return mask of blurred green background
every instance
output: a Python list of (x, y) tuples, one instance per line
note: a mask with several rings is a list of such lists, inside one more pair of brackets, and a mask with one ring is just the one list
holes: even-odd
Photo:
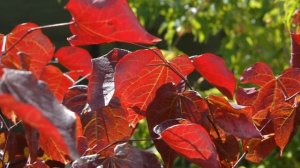
[[(165, 55), (172, 56), (182, 53), (192, 56), (201, 54), (205, 52), (211, 52), (223, 57), (231, 70), (235, 73), (237, 77), (243, 72), (243, 69), (258, 61), (262, 61), (268, 63), (277, 75), (289, 66), (290, 48), (289, 30), (293, 28), (290, 25), (290, 18), (293, 13), (300, 5), (300, 1), (296, 0), (129, 0), (130, 5), (142, 23), (149, 32), (163, 39), (156, 47), (166, 50)], [(18, 24), (26, 22), (34, 22), (40, 25), (44, 25), (63, 22), (68, 22), (71, 18), (70, 14), (63, 8), (67, 0), (8, 0), (0, 2), (0, 31), (5, 34)], [(300, 167), (300, 138), (297, 133), (284, 152), (282, 158), (278, 158), (278, 151), (274, 151), (264, 162), (259, 165), (253, 165), (245, 161), (241, 164), (246, 167), (257, 167), (261, 168), (268, 167)], [(71, 36), (67, 27), (43, 31), (48, 35), (58, 48), (68, 44), (66, 37)], [(135, 46), (118, 43), (113, 44), (95, 45), (86, 47), (94, 57), (104, 54), (114, 47), (124, 48), (130, 50), (139, 49)], [(199, 83), (199, 76), (193, 74), (191, 80), (195, 81), (193, 86), (198, 90), (200, 90), (206, 94), (215, 91), (210, 89), (210, 86), (206, 82)], [(147, 137), (146, 126), (142, 123), (140, 128), (134, 136), (140, 138)], [(178, 159), (176, 163), (175, 167), (195, 167), (184, 159)], [(146, 148), (151, 147), (151, 143), (143, 142), (135, 145)]]

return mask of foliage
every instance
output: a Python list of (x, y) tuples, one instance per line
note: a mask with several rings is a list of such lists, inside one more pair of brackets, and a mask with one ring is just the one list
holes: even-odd
[[(207, 53), (191, 57), (183, 54), (167, 60), (158, 48), (151, 49), (136, 43), (155, 45), (160, 39), (145, 31), (133, 14), (126, 0), (97, 1), (89, 0), (69, 0), (66, 8), (72, 16), (71, 22), (42, 26), (31, 23), (20, 24), (7, 35), (0, 35), (1, 53), (0, 103), (1, 117), (4, 128), (1, 133), (1, 166), (28, 167), (112, 167), (162, 167), (172, 167), (176, 158), (180, 156), (198, 166), (205, 167), (235, 167), (244, 158), (254, 163), (259, 163), (277, 148), (281, 155), (297, 130), (299, 122), (300, 65), (297, 61), (300, 56), (300, 34), (292, 33), (292, 67), (285, 70), (277, 78), (267, 64), (259, 62), (244, 70), (239, 82), (244, 84), (238, 87), (234, 75), (227, 67), (223, 59), (215, 54)], [(144, 48), (133, 51), (114, 49), (105, 55), (93, 59), (88, 52), (79, 46), (95, 44), (111, 43), (120, 41)], [(68, 39), (71, 45), (55, 50), (51, 41), (40, 29), (68, 26), (73, 35)], [(193, 71), (200, 74), (221, 92), (223, 96), (210, 95), (203, 97), (193, 89), (187, 78)], [(161, 156), (162, 162), (153, 153), (134, 147), (129, 143), (152, 140), (155, 147)], [(133, 135), (142, 119), (148, 124), (141, 125), (148, 128), (150, 139), (139, 139), (138, 134)], [(83, 79), (88, 79), (88, 85), (77, 85)], [(112, 13), (116, 9), (119, 13)]]
[[(145, 26), (150, 29), (159, 29), (158, 32), (163, 35), (165, 40), (167, 41), (168, 47), (174, 51), (175, 46), (182, 52), (193, 54), (198, 54), (187, 49), (188, 47), (179, 46), (180, 39), (189, 34), (193, 34), (194, 40), (201, 42), (203, 46), (208, 44), (213, 51), (224, 58), (227, 64), (236, 74), (240, 75), (246, 67), (258, 61), (268, 62), (278, 75), (284, 68), (288, 66), (287, 62), (289, 50), (289, 33), (287, 33), (289, 29), (291, 15), (299, 5), (298, 1), (280, 0), (271, 1), (265, 0), (214, 0), (210, 1), (204, 0), (160, 0), (158, 4), (157, 1), (130, 0), (132, 6), (137, 15)], [(207, 51), (201, 45), (197, 44), (201, 51)]]

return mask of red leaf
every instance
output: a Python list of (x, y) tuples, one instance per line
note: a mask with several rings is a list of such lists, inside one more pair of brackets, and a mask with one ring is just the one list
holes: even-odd
[[(82, 121), (84, 130), (83, 131), (83, 136), (87, 137), (88, 143), (89, 148), (93, 148), (92, 153), (97, 153), (106, 146), (111, 144), (117, 141), (129, 139), (131, 135), (133, 130), (129, 127), (129, 123), (126, 119), (126, 114), (124, 110), (117, 104), (111, 104), (110, 105), (98, 110), (99, 111), (93, 111), (85, 114), (81, 116)], [(112, 152), (111, 150), (107, 150), (100, 154), (104, 156), (110, 156)], [(109, 148), (112, 149), (114, 148)]]
[(163, 140), (173, 149), (178, 153), (194, 163), (200, 166), (205, 167), (212, 167), (210, 168), (220, 167), (218, 155), (216, 149), (207, 132), (202, 126), (194, 123), (190, 123), (190, 122), (186, 120), (182, 120), (172, 121), (168, 120), (168, 121), (162, 123), (155, 127), (155, 132), (160, 135)]
[[(208, 107), (205, 100), (201, 98), (197, 92), (193, 91), (187, 91), (182, 93), (178, 93), (176, 88), (173, 84), (169, 83), (162, 86), (157, 90), (155, 98), (149, 105), (147, 109), (146, 116), (148, 124), (149, 131), (152, 138), (157, 138), (157, 135), (153, 132), (153, 128), (157, 125), (166, 120), (178, 118), (185, 118), (191, 120), (192, 122), (199, 123), (203, 124), (205, 127), (209, 127), (206, 118), (208, 110)], [(157, 149), (160, 153), (164, 161), (165, 167), (172, 167), (173, 162), (176, 156), (175, 152), (162, 140), (155, 140), (154, 142)]]
[(70, 26), (70, 30), (74, 35), (68, 39), (72, 45), (84, 45), (104, 43), (114, 42), (118, 41), (119, 42), (140, 43), (149, 44), (153, 44), (156, 42), (160, 41), (160, 39), (151, 35), (145, 31), (138, 21), (134, 14), (131, 10), (126, 0), (104, 0), (100, 1), (86, 0), (70, 0), (68, 4), (66, 5), (66, 9), (69, 10), (73, 17), (73, 21), (76, 22)]
[[(166, 120), (178, 118), (176, 111), (177, 107), (176, 91), (176, 87), (172, 84), (171, 83), (161, 86), (158, 90), (155, 99), (150, 103), (147, 109), (146, 116), (150, 136), (155, 139), (159, 136), (154, 132), (153, 128), (157, 125), (161, 123)], [(169, 168), (173, 167), (173, 163), (175, 159), (177, 156), (176, 152), (166, 144), (163, 140), (159, 139), (160, 140), (154, 140), (154, 143), (156, 148), (159, 152), (164, 162), (164, 167)]]
[(77, 81), (81, 76), (84, 76), (82, 71), (69, 71), (64, 74), (73, 80), (73, 81)]
[(28, 145), (29, 152), (29, 156), (28, 163), (30, 164), (36, 161), (38, 153), (39, 145), (38, 141), (39, 137), (38, 131), (25, 123), (22, 125), (24, 126), (26, 141)]
[[(154, 99), (157, 89), (164, 84), (171, 82), (178, 84), (182, 79), (171, 70), (165, 64), (156, 54), (160, 54), (162, 56), (159, 50), (151, 51), (153, 50), (138, 50), (128, 54), (123, 58), (119, 62), (116, 67), (115, 74), (115, 95), (119, 98), (122, 105), (129, 112), (128, 120), (133, 127), (134, 127), (139, 120), (144, 117), (146, 109), (150, 102)], [(187, 56), (180, 56), (174, 58), (170, 63), (174, 68), (184, 76), (186, 76), (193, 71), (194, 68), (191, 63)], [(180, 62), (180, 64), (176, 63)]]
[(67, 68), (71, 71), (81, 71), (83, 76), (84, 76), (90, 73), (91, 71), (92, 65), (91, 61), (92, 57), (90, 56), (89, 52), (81, 48), (77, 47), (66, 46), (59, 49), (55, 54), (55, 56), (58, 60), (60, 64)]
[[(108, 168), (112, 167), (117, 168), (161, 168), (161, 166), (157, 158), (154, 154), (137, 149), (128, 144), (124, 143), (125, 144), (120, 144), (115, 147), (113, 156), (100, 159), (99, 155), (90, 155), (79, 158), (81, 159), (80, 161), (76, 161), (72, 164), (72, 168), (93, 167), (96, 165), (100, 167)], [(84, 164), (80, 163), (82, 160)]]
[(227, 135), (223, 133), (219, 130), (219, 133), (221, 133), (220, 138), (217, 136), (215, 136), (213, 140), (216, 146), (220, 159), (222, 167), (226, 167), (231, 168), (235, 164), (239, 157), (240, 150), (239, 147), (239, 143), (235, 137), (231, 135)]
[(110, 101), (111, 100), (115, 90), (114, 76), (116, 63), (124, 56), (130, 52), (125, 50), (119, 49), (114, 49), (105, 55), (98, 58), (92, 60), (93, 67), (88, 86), (88, 102), (92, 110), (97, 110), (103, 108), (103, 107), (108, 105)]
[[(48, 37), (43, 34), (41, 30), (35, 30), (29, 34), (21, 41), (9, 52), (7, 53), (6, 57), (2, 61), (4, 65), (8, 64), (12, 64), (16, 66), (14, 68), (22, 69), (20, 60), (17, 54), (19, 52), (20, 52), (24, 53), (30, 57), (30, 61), (29, 70), (33, 72), (36, 76), (37, 77), (39, 77), (45, 65), (49, 63), (53, 56), (54, 51), (54, 47), (50, 40), (49, 41)], [(19, 25), (13, 29), (11, 33), (7, 35), (7, 41), (6, 48), (8, 48), (14, 43), (30, 29), (33, 28), (37, 27), (37, 25), (33, 23), (25, 23)], [(2, 37), (0, 35), (0, 44), (2, 44)]]
[(70, 162), (69, 158), (67, 158), (68, 154), (67, 150), (60, 147), (60, 146), (56, 140), (51, 137), (43, 135), (42, 136), (41, 134), (39, 143), (45, 154), (52, 160), (58, 161), (64, 164), (66, 164)]
[(214, 118), (215, 122), (227, 133), (231, 135), (233, 135), (240, 138), (246, 138), (261, 137), (261, 135), (257, 128), (255, 126), (251, 119), (253, 110), (251, 107), (235, 105), (234, 104), (230, 104), (222, 97), (212, 96), (212, 95), (207, 98), (207, 99), (210, 104), (210, 108), (212, 111)]
[(300, 69), (298, 68), (289, 68), (283, 72), (281, 76), (279, 76), (278, 81), (280, 83), (280, 87), (281, 87), (286, 97), (286, 98), (290, 98), (290, 97), (294, 96), (300, 92)]
[(275, 105), (274, 109), (272, 112), (270, 117), (271, 117), (274, 126), (275, 136), (275, 140), (276, 144), (280, 147), (282, 155), (283, 150), (288, 143), (290, 139), (290, 137), (294, 129), (295, 110), (290, 104), (286, 103), (280, 103), (282, 104)]
[(78, 153), (82, 156), (87, 154), (88, 148), (88, 141), (86, 137), (84, 136), (81, 136), (77, 137), (77, 147)]
[[(0, 106), (3, 107), (9, 108), (14, 111), (18, 118), (22, 119), (21, 120), (39, 131), (40, 135), (43, 135), (47, 137), (51, 137), (58, 145), (61, 149), (66, 151), (73, 158), (77, 158), (77, 152), (75, 146), (75, 114), (67, 109), (63, 106), (58, 103), (55, 98), (50, 91), (43, 82), (37, 80), (31, 73), (27, 71), (23, 71), (13, 70), (6, 69), (1, 81), (0, 90), (2, 94), (0, 97)], [(12, 95), (6, 94), (6, 93), (10, 93)]]
[(210, 53), (206, 53), (201, 55), (193, 57), (192, 58), (193, 63), (197, 71), (210, 83), (215, 86), (226, 96), (231, 99), (233, 98), (234, 92), (236, 85), (236, 81), (232, 72), (227, 68), (223, 59), (222, 58)]
[(261, 162), (264, 158), (272, 152), (276, 146), (274, 139), (275, 138), (270, 138), (265, 140), (257, 139), (253, 139), (247, 140), (244, 144), (244, 151), (248, 151), (246, 156), (245, 158), (249, 161), (256, 163), (257, 163)]
[(57, 67), (50, 65), (48, 66), (46, 66), (41, 74), (41, 75), (40, 79), (46, 82), (47, 83), (49, 88), (56, 97), (59, 102), (62, 102), (63, 98), (65, 94), (68, 90), (73, 84), (73, 80), (63, 74)]
[(292, 33), (290, 34), (291, 38), (291, 56), (290, 61), (291, 67), (296, 68), (300, 68), (300, 34)]
[(249, 106), (253, 105), (253, 104), (257, 97), (258, 93), (258, 91), (254, 88), (238, 88), (236, 94), (236, 100), (239, 105)]
[(83, 85), (76, 85), (74, 86), (69, 88), (69, 89), (65, 95), (64, 94), (64, 98), (62, 104), (68, 108), (69, 109), (77, 113), (77, 114), (81, 114), (82, 111), (85, 107), (87, 103), (87, 86)]
[(261, 62), (257, 62), (257, 63), (246, 69), (243, 73), (241, 79), (240, 77), (241, 83), (247, 84), (248, 83), (255, 84), (261, 87), (270, 81), (275, 79), (275, 77), (270, 67), (266, 64)]

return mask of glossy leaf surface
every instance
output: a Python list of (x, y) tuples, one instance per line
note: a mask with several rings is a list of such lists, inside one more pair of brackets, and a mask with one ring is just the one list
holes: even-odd
[(174, 123), (170, 124), (170, 122), (174, 122), (169, 120), (162, 123), (155, 127), (156, 133), (160, 135), (163, 140), (173, 149), (179, 154), (183, 156), (191, 161), (196, 164), (203, 167), (210, 167), (215, 168), (220, 167), (218, 155), (215, 147), (209, 135), (205, 129), (201, 125), (190, 122), (186, 120), (177, 120), (177, 124)]
[(236, 81), (234, 76), (232, 72), (227, 68), (223, 59), (222, 58), (210, 53), (206, 53), (198, 56), (195, 56), (191, 58), (196, 69), (208, 82), (215, 86), (226, 96), (231, 99), (233, 98), (234, 93), (236, 85)]

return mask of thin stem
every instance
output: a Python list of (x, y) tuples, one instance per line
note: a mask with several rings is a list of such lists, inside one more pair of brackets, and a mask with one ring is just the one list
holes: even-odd
[(5, 121), (4, 116), (3, 118), (2, 114), (0, 114), (0, 117), (3, 123), (4, 127), (8, 130), (10, 129), (8, 125)]
[(84, 80), (90, 76), (91, 74), (90, 73), (84, 76), (80, 79), (76, 81), (73, 85), (76, 85)]
[(1, 51), (1, 53), (4, 53), (6, 48), (7, 37), (6, 34), (3, 38), (2, 46)]
[(237, 161), (233, 166), (232, 168), (236, 168), (245, 157), (248, 152), (249, 151), (245, 151)]
[(10, 131), (17, 127), (18, 125), (22, 123), (22, 120), (19, 121), (15, 124), (13, 126), (9, 127), (8, 131)]
[(161, 55), (154, 50), (145, 46), (138, 44), (126, 42), (129, 44), (131, 44), (142, 48), (147, 49), (151, 51), (166, 64), (167, 68), (168, 67), (186, 83), (189, 88), (189, 89), (193, 90), (193, 89), (191, 85), (187, 79), (172, 65)]
[(11, 50), (20, 42), (28, 35), (32, 32), (38, 30), (50, 28), (61, 27), (70, 25), (75, 23), (74, 21), (70, 21), (72, 22), (62, 23), (54, 24), (41, 26), (28, 29), (20, 38), (11, 45), (8, 49), (1, 53), (1, 56), (4, 56), (5, 55)]
[(287, 101), (288, 101), (297, 96), (300, 92), (299, 90), (298, 92), (297, 92), (289, 97), (284, 100)]
[(261, 133), (272, 120), (273, 119), (269, 119), (266, 123), (259, 131)]
[[(216, 125), (215, 126), (213, 114), (210, 109), (209, 107), (208, 109), (209, 113), (212, 118), (210, 118), (207, 114), (207, 118), (208, 120), (212, 125), (217, 134), (218, 138), (221, 139), (221, 137)], [(209, 106), (209, 103), (207, 99), (206, 98), (206, 102)]]
[(81, 156), (81, 157), (85, 156), (85, 154), (89, 151), (93, 150), (94, 149), (99, 145), (97, 144), (92, 147), (85, 150), (85, 151)]
[(220, 134), (217, 128), (212, 119), (208, 116), (207, 117), (208, 121), (212, 124), (213, 127), (216, 132), (217, 135), (220, 140), (221, 138)]

